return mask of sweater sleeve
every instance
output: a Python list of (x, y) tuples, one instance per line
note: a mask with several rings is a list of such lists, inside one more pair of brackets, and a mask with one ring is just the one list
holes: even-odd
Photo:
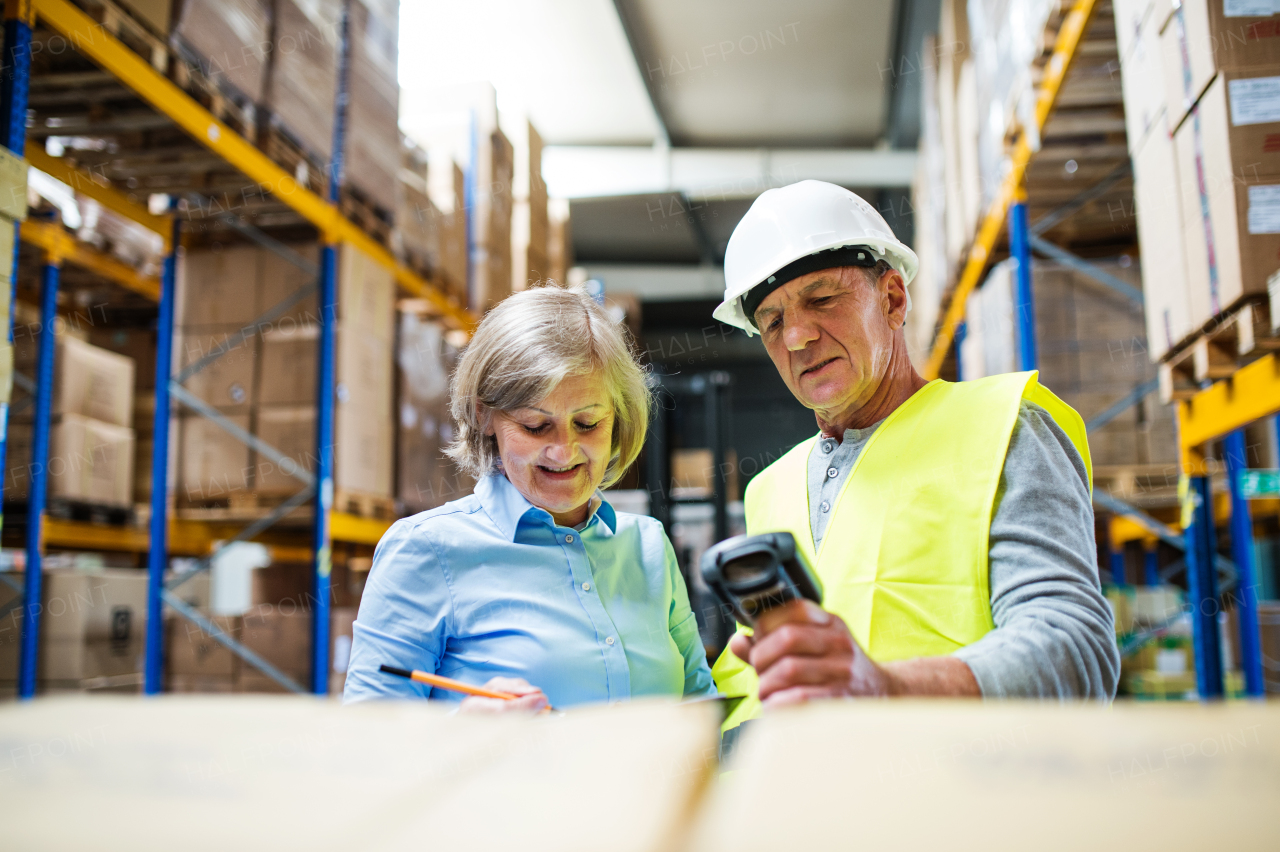
[(1007, 452), (990, 530), (989, 578), (994, 629), (977, 642), (954, 653), (969, 665), (985, 698), (1023, 697), (1110, 700), (1115, 696), (1120, 672), (1120, 660), (1114, 634), (1113, 614), (1101, 592), (1096, 553), (1093, 512), (1084, 462), (1072, 443), (1044, 409), (1024, 401)]

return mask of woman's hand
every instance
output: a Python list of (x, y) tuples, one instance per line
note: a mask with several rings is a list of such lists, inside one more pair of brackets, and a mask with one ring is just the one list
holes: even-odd
[(521, 697), (512, 700), (471, 696), (461, 702), (459, 712), (479, 714), (518, 713), (537, 713), (550, 709), (550, 704), (543, 692), (523, 679), (517, 678), (495, 677), (483, 685), (487, 689), (514, 694)]

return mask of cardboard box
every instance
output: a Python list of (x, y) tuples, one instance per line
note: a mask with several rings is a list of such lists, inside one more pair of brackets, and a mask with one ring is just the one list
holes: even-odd
[[(145, 571), (133, 569), (102, 569), (92, 572), (54, 569), (44, 572), (43, 603), (38, 661), (38, 680), (43, 683), (77, 686), (83, 681), (101, 678), (115, 678), (141, 672), (145, 645), (148, 577)], [(22, 607), (0, 622), (0, 681), (15, 682), (17, 675), (17, 643), (21, 633)], [(4, 595), (10, 599), (15, 593), (4, 586)]]
[(1219, 71), (1243, 71), (1263, 67), (1280, 65), (1280, 11), (1260, 17), (1249, 13), (1259, 11), (1263, 5), (1235, 0), (1184, 0), (1164, 25), (1161, 35), (1161, 48), (1167, 107), (1175, 130)]
[(512, 192), (514, 163), (512, 146), (500, 129), (494, 130), (482, 137), (478, 159), (475, 206), (473, 219), (474, 237), (471, 255), (472, 278), (470, 295), (472, 310), (483, 314), (512, 292), (511, 248)]
[(134, 388), (134, 363), (132, 359), (92, 345), (69, 335), (62, 335), (57, 338), (57, 350), (55, 356), (55, 388), (52, 411), (54, 415), (79, 415), (106, 423), (126, 427), (131, 426)]
[(400, 168), (399, 91), (397, 79), (399, 0), (352, 0), (349, 11), (350, 67), (346, 159), (344, 163), (346, 182), (392, 217), (397, 207), (398, 172)]
[(307, 326), (291, 331), (271, 331), (262, 336), (262, 379), (257, 398), (258, 406), (297, 406), (313, 404), (316, 398), (317, 384), (317, 367), (319, 356), (319, 327)]
[(338, 290), (339, 319), (343, 327), (388, 342), (394, 338), (395, 282), (391, 271), (376, 262), (351, 244), (344, 244), (340, 251)]
[(322, 161), (327, 161), (331, 154), (338, 60), (339, 28), (342, 12), (342, 0), (274, 0), (276, 47), (270, 58), (271, 66), (265, 93), (266, 103), (273, 116), (304, 149)]
[(134, 441), (133, 430), (73, 414), (64, 414), (50, 429), (49, 481), (49, 495), (80, 502), (122, 507), (132, 506)]
[(352, 332), (344, 327), (338, 337), (340, 371), (335, 416), (335, 484), (340, 487), (390, 497), (393, 489), (393, 462), (391, 449), (394, 445), (392, 363), (391, 341)]
[(203, 74), (221, 85), (229, 85), (256, 104), (263, 101), (265, 75), (271, 46), (271, 0), (185, 0), (180, 5), (173, 33), (191, 59), (196, 60)]
[(433, 158), (429, 165), (427, 183), (429, 199), (439, 213), (435, 228), (439, 247), (439, 252), (435, 265), (444, 288), (463, 305), (469, 305), (469, 282), (470, 250), (468, 243), (464, 172), (450, 158)]
[[(248, 489), (253, 471), (249, 448), (210, 420), (196, 415), (188, 415), (178, 419), (179, 460), (176, 498), (181, 503), (196, 503), (227, 498), (231, 493)], [(246, 431), (250, 431), (250, 417), (246, 414), (227, 414), (228, 419)]]
[(0, 145), (0, 215), (11, 220), (20, 221), (26, 219), (28, 198), (27, 187), (28, 165), (24, 159), (15, 155), (8, 149)]
[[(1127, 53), (1122, 53), (1121, 72), (1128, 151), (1132, 153), (1139, 149), (1166, 109), (1165, 83), (1162, 64), (1162, 53), (1158, 26), (1149, 16), (1139, 21)], [(1117, 19), (1117, 32), (1122, 31), (1119, 14)], [(1149, 14), (1152, 5), (1148, 3), (1144, 8)]]
[(436, 323), (405, 312), (401, 317), (397, 363), (399, 368), (399, 407), (397, 429), (396, 492), (408, 512), (424, 511), (460, 498), (471, 492), (474, 482), (470, 477), (464, 477), (442, 452), (454, 436), (448, 396), (449, 378), (456, 365), (458, 352), (444, 340), (442, 328)]
[[(183, 382), (183, 386), (196, 397), (220, 410), (231, 413), (247, 413), (254, 399), (259, 356), (259, 339), (255, 334), (240, 340), (239, 333), (242, 326), (224, 325), (220, 326), (194, 326), (174, 331), (176, 375), (189, 366), (210, 355), (221, 352), (216, 359)], [(180, 406), (181, 411), (190, 411), (184, 406)]]
[(1247, 174), (1238, 177), (1232, 166), (1231, 133), (1223, 131), (1222, 99), (1210, 92), (1195, 109), (1196, 120), (1186, 120), (1174, 135), (1178, 175), (1197, 175), (1197, 180), (1181, 180), (1183, 227), (1192, 326), (1197, 328), (1237, 302), (1242, 296), (1266, 292), (1266, 279), (1280, 267), (1280, 175)]
[[(309, 683), (311, 664), (311, 634), (312, 612), (302, 610), (287, 611), (273, 607), (260, 607), (243, 617), (241, 639), (243, 644), (292, 679), (304, 686)], [(238, 680), (240, 690), (258, 692), (282, 692), (286, 691), (266, 675), (246, 663), (241, 669)]]
[[(196, 679), (222, 679), (233, 681), (240, 668), (240, 658), (230, 650), (202, 630), (194, 623), (180, 616), (169, 616), (166, 625), (166, 674), (171, 683), (174, 677)], [(239, 639), (241, 632), (241, 618), (233, 616), (211, 616), (211, 621), (232, 639)]]
[(1261, 646), (1264, 663), (1264, 675), (1267, 693), (1280, 693), (1280, 601), (1260, 601), (1258, 606)]
[[(309, 285), (316, 285), (318, 277), (273, 252), (262, 249), (259, 256), (258, 301), (259, 315), (264, 314), (277, 305), (295, 294), (299, 289)], [(317, 295), (314, 289), (279, 318), (271, 322), (270, 327), (261, 329), (288, 332), (307, 325), (317, 325), (320, 320)], [(315, 243), (295, 243), (287, 247), (320, 268), (320, 247)]]
[[(304, 687), (310, 685), (312, 612), (306, 611), (291, 612), (280, 609), (265, 609), (245, 616), (242, 636), (244, 644)], [(356, 608), (336, 607), (331, 610), (330, 633), (331, 645), (330, 650), (331, 670), (329, 690), (331, 695), (340, 695), (348, 665)], [(239, 692), (281, 693), (286, 690), (250, 664), (241, 663), (237, 679)]]
[(170, 30), (172, 1), (168, 0), (120, 0), (120, 4), (136, 18), (149, 26), (156, 34), (167, 35)]
[[(254, 246), (235, 246), (214, 250), (188, 250), (181, 253), (178, 261), (176, 285), (177, 297), (176, 326), (229, 326), (240, 327), (253, 321), (259, 314), (258, 289), (260, 258), (264, 251)], [(209, 0), (202, 0), (197, 6), (207, 5)]]
[(255, 473), (254, 490), (290, 494), (302, 488), (302, 483), (290, 472), (299, 469), (314, 470), (316, 442), (315, 410), (313, 405), (297, 406), (263, 405), (257, 413), (257, 436), (295, 462), (297, 468), (287, 468), (265, 458), (259, 458)]
[(1145, 309), (1148, 355), (1152, 362), (1159, 362), (1167, 352), (1190, 335), (1194, 329), (1191, 312), (1187, 266), (1184, 246), (1181, 186), (1173, 141), (1168, 132), (1167, 118), (1162, 113), (1155, 128), (1144, 141), (1133, 158), (1135, 211), (1137, 219)]
[(134, 366), (134, 386), (135, 396), (144, 392), (153, 392), (155, 385), (155, 361), (157, 341), (155, 330), (149, 327), (141, 328), (96, 328), (90, 328), (88, 341), (95, 346), (132, 359)]

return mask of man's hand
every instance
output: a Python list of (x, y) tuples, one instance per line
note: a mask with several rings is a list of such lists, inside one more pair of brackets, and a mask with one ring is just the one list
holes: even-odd
[(765, 706), (773, 707), (806, 702), (811, 699), (862, 696), (919, 695), (977, 696), (981, 693), (970, 669), (962, 660), (950, 656), (916, 658), (878, 666), (860, 647), (841, 618), (806, 600), (796, 600), (762, 613), (754, 636), (735, 635), (729, 645), (733, 653), (753, 666), (759, 675), (759, 695)]
[(888, 676), (860, 648), (842, 619), (807, 600), (795, 600), (761, 613), (754, 636), (735, 635), (729, 644), (733, 653), (753, 666), (759, 675), (759, 695), (765, 706), (780, 706), (805, 702), (811, 699), (857, 696), (881, 696), (889, 694)]
[(458, 712), (472, 714), (524, 713), (534, 714), (547, 711), (550, 707), (549, 701), (540, 689), (519, 678), (494, 677), (483, 685), (487, 689), (514, 694), (521, 697), (513, 700), (475, 696), (470, 696), (461, 702)]

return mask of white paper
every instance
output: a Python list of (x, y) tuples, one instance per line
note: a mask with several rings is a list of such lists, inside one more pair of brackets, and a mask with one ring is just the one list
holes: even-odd
[(1229, 80), (1228, 87), (1232, 126), (1238, 126), (1280, 122), (1280, 76)]
[(1280, 185), (1269, 185), (1265, 186), (1250, 186), (1248, 194), (1249, 201), (1247, 221), (1249, 234), (1280, 234)]
[(1224, 17), (1264, 17), (1280, 12), (1280, 0), (1224, 0)]

